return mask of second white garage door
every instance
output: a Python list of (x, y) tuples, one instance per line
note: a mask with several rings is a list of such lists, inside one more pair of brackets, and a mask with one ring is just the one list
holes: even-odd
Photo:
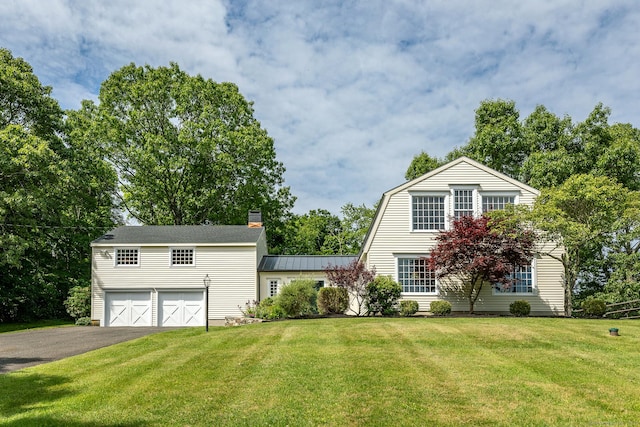
[(158, 304), (159, 310), (158, 314), (159, 326), (205, 326), (204, 291), (182, 291), (180, 292), (159, 292), (158, 297)]

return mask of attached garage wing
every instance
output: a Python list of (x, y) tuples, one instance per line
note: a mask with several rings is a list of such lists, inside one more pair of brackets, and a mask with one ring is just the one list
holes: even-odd
[(158, 314), (159, 326), (205, 326), (204, 291), (188, 291), (172, 292), (164, 291), (158, 293), (158, 302), (159, 312)]
[(152, 326), (152, 301), (150, 292), (108, 292), (106, 295), (106, 317), (105, 322), (106, 326), (136, 326), (145, 327)]

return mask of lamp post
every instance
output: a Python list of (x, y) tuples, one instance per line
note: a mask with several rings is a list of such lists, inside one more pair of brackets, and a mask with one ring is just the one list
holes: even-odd
[(208, 321), (209, 301), (209, 287), (211, 283), (211, 279), (209, 278), (208, 274), (206, 274), (203, 280), (204, 285), (205, 289), (205, 329), (207, 333), (208, 331)]

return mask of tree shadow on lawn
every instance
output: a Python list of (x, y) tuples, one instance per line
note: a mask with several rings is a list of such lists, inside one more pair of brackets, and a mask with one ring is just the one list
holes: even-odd
[(141, 421), (114, 424), (95, 422), (80, 422), (69, 419), (44, 415), (37, 415), (29, 416), (29, 412), (43, 404), (50, 403), (74, 393), (62, 386), (70, 380), (63, 376), (45, 375), (34, 373), (18, 372), (9, 374), (0, 375), (0, 398), (0, 420), (19, 415), (21, 418), (11, 421), (3, 421), (1, 425), (16, 426), (68, 426), (72, 427), (91, 426), (129, 426), (133, 427), (147, 425)]

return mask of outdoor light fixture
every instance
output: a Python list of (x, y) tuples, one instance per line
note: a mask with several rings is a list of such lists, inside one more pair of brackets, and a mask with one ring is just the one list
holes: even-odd
[(206, 274), (203, 280), (204, 285), (205, 289), (205, 329), (207, 333), (208, 331), (208, 321), (209, 301), (209, 288), (211, 283), (211, 279), (209, 278), (208, 274)]

